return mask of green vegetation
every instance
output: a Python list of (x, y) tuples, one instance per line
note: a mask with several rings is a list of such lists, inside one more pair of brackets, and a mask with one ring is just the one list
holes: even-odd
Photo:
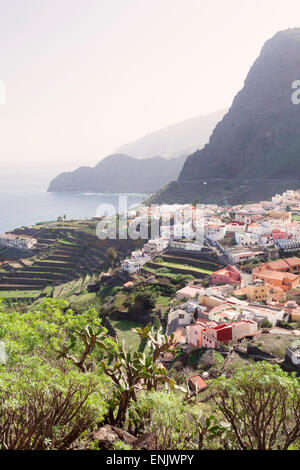
[(174, 263), (172, 262), (160, 262), (159, 264), (168, 268), (178, 268), (184, 270), (188, 270), (202, 273), (209, 274), (211, 275), (213, 272), (214, 271), (203, 268), (200, 268), (193, 266), (185, 264)]
[(265, 450), (280, 449), (287, 450), (300, 436), (300, 423), (299, 419), (300, 401), (300, 381), (293, 375), (289, 376), (277, 366), (263, 362), (253, 365), (249, 365), (237, 371), (233, 378), (227, 380), (223, 376), (215, 381), (213, 397), (220, 411), (230, 424), (234, 437), (233, 444), (242, 450)]
[(286, 348), (292, 346), (295, 341), (294, 335), (284, 335), (264, 334), (254, 338), (251, 342), (254, 346), (256, 346), (262, 350), (275, 356), (281, 359), (283, 359), (285, 355)]
[(124, 340), (124, 345), (126, 350), (131, 347), (133, 350), (138, 351), (141, 345), (141, 341), (140, 337), (135, 334), (133, 330), (135, 328), (139, 328), (143, 326), (142, 324), (135, 321), (125, 320), (110, 320), (111, 325), (115, 330), (117, 334), (118, 340), (122, 343)]
[[(99, 327), (101, 323), (94, 310), (76, 317), (68, 308), (67, 302), (48, 300), (43, 301), (40, 311), (24, 313), (8, 312), (4, 305), (0, 305), (0, 340), (4, 342), (7, 360), (0, 367), (0, 449), (60, 449), (69, 448), (76, 439), (98, 421), (102, 421), (106, 412), (105, 391), (109, 389), (109, 383), (101, 371), (83, 376), (73, 365), (58, 358), (58, 354), (71, 332), (89, 323)], [(81, 353), (83, 349), (80, 345), (76, 345), (76, 352)]]
[[(111, 320), (121, 342), (108, 335), (96, 310), (92, 308), (77, 315), (64, 300), (44, 299), (35, 311), (15, 312), (0, 301), (0, 341), (5, 345), (5, 354), (1, 354), (0, 375), (0, 449), (19, 450), (71, 449), (80, 446), (92, 449), (101, 448), (90, 439), (91, 433), (106, 423), (130, 432), (133, 439), (150, 435), (152, 449), (189, 450), (204, 449), (278, 449), (299, 448), (300, 430), (299, 416), (300, 404), (299, 378), (265, 362), (249, 364), (236, 369), (232, 378), (220, 377), (214, 381), (208, 380), (209, 389), (201, 397), (177, 385), (173, 374), (169, 373), (157, 360), (174, 345), (174, 338), (165, 336), (157, 316), (152, 324), (141, 328), (137, 322)], [(212, 367), (221, 368), (224, 360), (219, 353), (206, 351), (200, 349), (191, 355), (191, 364), (204, 370)], [(114, 449), (130, 448), (121, 439), (110, 446)], [(142, 301), (152, 306), (152, 298), (143, 290)], [(173, 286), (156, 286), (157, 291), (165, 289), (165, 295)], [(187, 374), (192, 374), (192, 369), (180, 369)], [(180, 355), (180, 348), (175, 348), (174, 353)]]
[(0, 291), (0, 299), (8, 300), (9, 299), (32, 299), (40, 297), (41, 291), (36, 290), (16, 291), (12, 290), (10, 291)]

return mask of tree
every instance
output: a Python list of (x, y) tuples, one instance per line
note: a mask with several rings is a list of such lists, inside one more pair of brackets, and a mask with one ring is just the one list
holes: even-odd
[(206, 446), (217, 437), (222, 441), (222, 436), (227, 433), (227, 429), (214, 415), (204, 416), (203, 411), (198, 405), (194, 406), (187, 405), (178, 393), (168, 392), (159, 389), (159, 391), (143, 392), (139, 395), (137, 402), (132, 403), (129, 412), (129, 418), (135, 425), (135, 434), (142, 432), (146, 432), (152, 436), (151, 440), (155, 450), (174, 450), (178, 449), (195, 450), (199, 450)]
[(95, 376), (80, 377), (78, 373), (70, 376), (55, 368), (45, 364), (37, 358), (26, 359), (25, 363), (12, 372), (2, 370), (0, 384), (0, 446), (2, 450), (30, 450), (63, 449), (69, 448), (76, 439), (98, 421), (102, 421), (105, 408), (104, 399), (98, 400), (104, 383)]
[(237, 370), (232, 379), (221, 377), (214, 381), (213, 397), (218, 407), (224, 416), (231, 425), (236, 438), (238, 448), (245, 450), (267, 450), (278, 449), (287, 450), (289, 446), (300, 438), (300, 381), (294, 374), (288, 375), (277, 365), (272, 365), (266, 362), (262, 362), (245, 366), (241, 369)]
[(130, 348), (126, 351), (123, 342), (122, 344), (111, 339), (107, 342), (105, 332), (100, 328), (97, 330), (88, 326), (82, 330), (77, 332), (77, 337), (81, 339), (85, 345), (84, 352), (78, 358), (70, 352), (75, 348), (76, 340), (75, 335), (72, 335), (68, 344), (62, 348), (61, 355), (67, 359), (71, 360), (81, 371), (86, 373), (91, 369), (87, 362), (89, 354), (96, 348), (106, 352), (106, 357), (102, 359), (101, 364), (102, 369), (107, 376), (111, 379), (113, 386), (113, 390), (108, 402), (109, 409), (107, 419), (110, 424), (120, 427), (123, 425), (126, 419), (129, 405), (137, 400), (137, 388), (149, 391), (158, 389), (159, 384), (165, 384), (172, 389), (176, 388), (176, 383), (172, 378), (168, 377), (166, 369), (157, 363), (157, 361), (161, 353), (167, 351), (174, 343), (173, 335), (169, 338), (162, 333), (162, 327), (158, 318), (156, 317), (154, 325), (149, 324), (143, 329), (139, 328), (132, 330), (142, 338), (147, 340), (151, 353), (146, 355), (145, 353), (134, 351)]
[(270, 328), (274, 325), (267, 319), (264, 319), (266, 320), (262, 320), (264, 321), (260, 324), (261, 328)]
[(112, 247), (111, 246), (108, 250), (108, 255), (110, 262), (111, 266), (114, 268), (116, 264), (116, 262), (118, 255), (116, 250)]
[[(95, 327), (100, 327), (101, 322), (96, 311), (92, 309), (80, 315), (75, 315), (67, 302), (60, 300), (45, 299), (34, 312), (9, 312), (4, 303), (0, 301), (0, 340), (5, 343), (6, 358), (5, 363), (0, 366), (0, 449), (34, 450), (70, 448), (75, 440), (84, 432), (103, 420), (107, 410), (106, 396), (110, 386), (106, 377), (100, 369), (84, 374), (69, 361), (62, 357), (58, 358), (57, 353), (71, 334), (77, 329), (82, 329), (88, 322)], [(89, 361), (94, 364), (102, 358), (101, 352), (89, 351)], [(83, 345), (76, 343), (73, 350), (80, 358), (85, 350)]]
[(193, 205), (195, 208), (199, 203), (200, 205), (200, 201), (199, 197), (195, 197)]
[(156, 300), (154, 295), (152, 292), (148, 291), (140, 291), (139, 293), (133, 294), (129, 301), (129, 307), (132, 312), (140, 314), (148, 313), (154, 308), (156, 304)]

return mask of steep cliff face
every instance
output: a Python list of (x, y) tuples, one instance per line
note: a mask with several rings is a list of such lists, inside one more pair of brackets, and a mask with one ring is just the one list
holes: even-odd
[(48, 192), (71, 191), (100, 192), (129, 192), (152, 193), (172, 180), (177, 179), (185, 160), (186, 156), (179, 157), (169, 160), (160, 157), (156, 157), (140, 160), (121, 154), (107, 156), (94, 168), (83, 166), (72, 172), (68, 172), (62, 173), (52, 180), (49, 186)]
[(292, 103), (292, 83), (296, 80), (300, 80), (300, 28), (279, 32), (265, 44), (260, 55), (250, 70), (245, 81), (244, 87), (236, 96), (231, 107), (220, 123), (216, 127), (207, 145), (201, 150), (197, 151), (188, 157), (180, 175), (179, 181), (193, 180), (204, 178), (238, 178), (292, 179), (300, 176), (300, 107)]

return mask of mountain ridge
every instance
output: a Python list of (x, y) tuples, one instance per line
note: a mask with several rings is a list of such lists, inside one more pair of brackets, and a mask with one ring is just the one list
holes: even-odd
[(158, 156), (146, 159), (138, 159), (122, 154), (112, 154), (101, 160), (95, 167), (83, 166), (71, 172), (64, 172), (60, 174), (50, 182), (48, 192), (72, 191), (91, 192), (129, 192), (152, 193), (158, 190), (160, 187), (177, 178), (187, 155), (183, 155), (179, 157), (169, 160)]
[[(114, 192), (132, 192), (151, 193), (156, 191), (171, 181), (177, 179), (182, 168), (184, 162), (191, 149), (200, 148), (207, 141), (214, 127), (224, 114), (226, 110), (222, 110), (203, 116), (193, 118), (173, 124), (162, 129), (149, 134), (122, 147), (128, 148), (133, 155), (120, 150), (104, 158), (93, 168), (84, 165), (71, 172), (63, 172), (51, 181), (47, 191), (53, 192), (59, 191)], [(181, 150), (183, 145), (187, 146)]]

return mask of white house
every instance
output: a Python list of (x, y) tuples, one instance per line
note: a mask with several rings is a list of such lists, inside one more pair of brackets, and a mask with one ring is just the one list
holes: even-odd
[(259, 245), (260, 243), (260, 239), (258, 235), (254, 233), (242, 232), (236, 232), (235, 235), (235, 240), (238, 245)]
[(166, 249), (168, 247), (169, 241), (163, 238), (155, 238), (157, 239), (152, 239), (148, 241), (148, 243), (144, 245), (144, 253), (151, 255), (151, 254), (160, 253)]
[(122, 269), (130, 274), (132, 274), (140, 271), (140, 270), (144, 264), (151, 260), (151, 256), (147, 255), (149, 254), (144, 253), (140, 250), (132, 252), (132, 256), (131, 259), (125, 259), (122, 266)]
[(221, 225), (209, 225), (205, 226), (205, 234), (207, 238), (213, 241), (217, 241), (222, 239), (225, 235), (226, 227), (225, 229), (225, 224)]
[(241, 225), (236, 222), (231, 222), (227, 224), (226, 223), (225, 231), (228, 232), (242, 232), (246, 230), (246, 226), (245, 224)]
[(31, 250), (37, 243), (37, 239), (34, 238), (29, 236), (23, 235), (7, 234), (4, 234), (0, 235), (0, 245), (17, 249), (24, 250)]
[(240, 222), (242, 222), (246, 224), (250, 224), (251, 222), (251, 216), (253, 216), (253, 214), (246, 212), (243, 211), (239, 211), (235, 213), (235, 219)]

